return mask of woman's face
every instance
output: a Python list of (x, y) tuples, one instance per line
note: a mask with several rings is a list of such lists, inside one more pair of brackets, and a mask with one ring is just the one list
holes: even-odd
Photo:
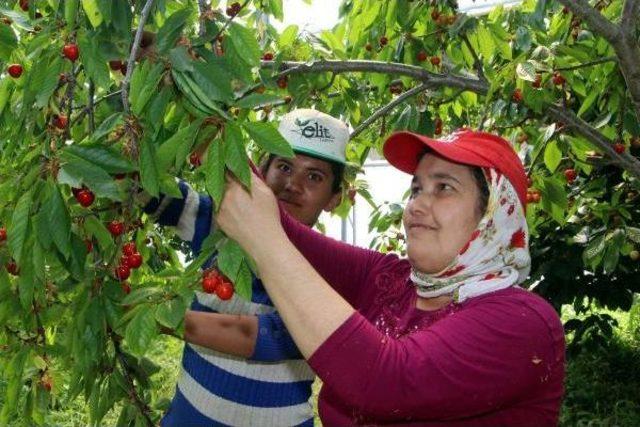
[(438, 273), (449, 265), (469, 239), (476, 228), (482, 216), (478, 208), (480, 197), (480, 192), (471, 167), (451, 162), (431, 153), (427, 153), (421, 159), (414, 175), (411, 186), (411, 196), (404, 213), (403, 218), (407, 239), (407, 251), (409, 259), (414, 268), (425, 273)]

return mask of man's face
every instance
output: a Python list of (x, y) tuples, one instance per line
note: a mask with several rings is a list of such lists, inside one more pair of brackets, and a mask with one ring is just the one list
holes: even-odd
[(340, 202), (340, 193), (334, 194), (332, 188), (334, 177), (331, 165), (325, 161), (297, 153), (294, 158), (289, 159), (276, 156), (270, 164), (265, 176), (266, 183), (273, 191), (277, 199), (282, 202), (283, 206), (288, 213), (303, 223), (312, 226), (316, 221), (322, 210), (331, 211)]

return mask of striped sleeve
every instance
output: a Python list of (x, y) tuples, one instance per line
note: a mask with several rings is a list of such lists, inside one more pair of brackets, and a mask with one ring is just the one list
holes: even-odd
[(152, 198), (143, 208), (146, 213), (155, 218), (157, 223), (161, 225), (176, 227), (177, 235), (184, 240), (190, 242), (195, 253), (199, 252), (202, 242), (212, 230), (213, 216), (213, 201), (207, 194), (199, 194), (184, 181), (180, 180), (178, 184), (182, 197), (176, 198), (162, 194), (157, 198)]

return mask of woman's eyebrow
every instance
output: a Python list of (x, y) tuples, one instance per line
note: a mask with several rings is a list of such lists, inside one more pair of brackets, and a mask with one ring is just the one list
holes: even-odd
[(441, 179), (454, 181), (458, 183), (459, 184), (461, 184), (460, 180), (458, 179), (454, 176), (445, 172), (437, 172), (435, 173), (429, 174), (428, 176), (433, 179)]

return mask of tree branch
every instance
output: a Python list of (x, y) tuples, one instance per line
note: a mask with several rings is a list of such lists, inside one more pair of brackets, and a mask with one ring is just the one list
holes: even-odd
[(127, 64), (127, 71), (124, 79), (122, 83), (122, 99), (125, 115), (130, 115), (131, 114), (128, 96), (129, 87), (132, 74), (135, 67), (135, 64), (140, 44), (144, 30), (144, 26), (150, 13), (154, 0), (147, 0), (143, 8), (138, 25)]
[(468, 38), (465, 34), (461, 34), (461, 38), (471, 53), (474, 60), (474, 66), (478, 75), (481, 80), (486, 81), (483, 70), (482, 62), (475, 51)]
[(206, 14), (209, 9), (208, 5), (206, 1), (207, 0), (198, 0), (199, 18), (199, 32), (198, 30), (199, 37), (203, 37), (205, 34), (205, 30)]
[(357, 127), (350, 135), (350, 139), (352, 139), (358, 135), (379, 118), (385, 115), (395, 108), (395, 107), (411, 97), (429, 89), (430, 85), (423, 83), (415, 87), (406, 91), (390, 102), (376, 111)]
[(94, 101), (95, 89), (95, 85), (92, 79), (90, 79), (89, 86), (87, 112), (89, 120), (89, 131), (91, 135), (95, 129), (94, 106), (95, 107)]
[(618, 61), (616, 56), (609, 56), (605, 57), (599, 59), (572, 66), (554, 68), (555, 71), (570, 71), (588, 67), (608, 62)]
[(223, 26), (212, 39), (214, 41), (221, 35), (240, 12), (240, 11), (244, 9), (250, 1), (251, 0), (245, 0), (245, 1), (241, 6), (237, 14), (232, 16), (227, 20)]
[(634, 31), (637, 24), (638, 15), (640, 15), (640, 1), (636, 0), (626, 0), (623, 9), (621, 21), (621, 29), (626, 37), (633, 37)]
[[(439, 87), (451, 87), (474, 92), (481, 95), (487, 95), (489, 88), (488, 84), (473, 78), (451, 75), (446, 75), (431, 73), (419, 67), (403, 64), (374, 61), (331, 61), (323, 60), (316, 62), (307, 63), (299, 62), (285, 62), (281, 64), (284, 69), (279, 75), (327, 72), (341, 73), (348, 72), (369, 72), (408, 76), (427, 84), (432, 88)], [(640, 179), (640, 162), (628, 153), (618, 154), (613, 150), (612, 141), (579, 117), (573, 111), (554, 105), (546, 107), (545, 113), (555, 120), (564, 123), (610, 157), (618, 165), (627, 170)], [(263, 61), (260, 65), (264, 68), (272, 69), (276, 66), (270, 61)], [(637, 83), (640, 85), (640, 78)]]
[(621, 37), (621, 33), (618, 27), (606, 18), (597, 10), (591, 6), (584, 0), (558, 0), (561, 4), (565, 6), (576, 16), (588, 24), (590, 28), (591, 28), (606, 39), (613, 45), (619, 41)]
[(149, 409), (145, 402), (141, 399), (136, 390), (134, 381), (130, 373), (130, 369), (122, 351), (119, 343), (113, 332), (111, 332), (110, 337), (115, 349), (116, 356), (123, 372), (126, 381), (130, 388), (129, 393), (135, 404), (143, 416), (148, 426), (153, 427), (154, 424), (149, 415)]
[[(287, 61), (280, 64), (283, 71), (279, 73), (277, 77), (293, 74), (298, 74), (328, 72), (340, 73), (351, 72), (370, 72), (406, 76), (428, 84), (432, 87), (439, 86), (453, 87), (478, 92), (486, 92), (488, 86), (480, 80), (456, 75), (449, 75), (433, 73), (418, 66), (378, 61), (362, 60), (348, 60), (344, 61), (334, 60), (323, 60), (312, 63)], [(274, 69), (277, 65), (271, 61), (262, 61), (261, 68)]]

